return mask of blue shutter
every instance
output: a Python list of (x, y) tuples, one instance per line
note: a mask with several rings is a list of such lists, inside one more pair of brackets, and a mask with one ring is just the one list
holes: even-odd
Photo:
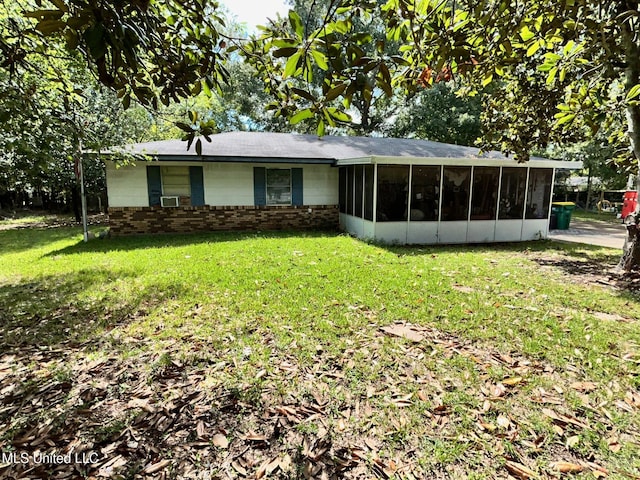
[(190, 166), (189, 170), (191, 193), (191, 206), (201, 206), (205, 204), (204, 195), (203, 170), (203, 166)]
[(159, 166), (147, 166), (147, 180), (148, 188), (149, 206), (156, 206), (161, 204), (160, 199), (162, 192), (161, 170)]
[(254, 202), (256, 206), (262, 206), (266, 205), (266, 169), (263, 167), (254, 167)]
[(292, 205), (299, 206), (303, 205), (303, 168), (291, 168), (292, 188)]

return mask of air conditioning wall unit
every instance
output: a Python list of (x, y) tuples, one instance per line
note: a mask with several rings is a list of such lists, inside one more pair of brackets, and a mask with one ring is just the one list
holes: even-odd
[(179, 196), (161, 196), (160, 201), (161, 199), (161, 206), (164, 207), (178, 207), (179, 205)]

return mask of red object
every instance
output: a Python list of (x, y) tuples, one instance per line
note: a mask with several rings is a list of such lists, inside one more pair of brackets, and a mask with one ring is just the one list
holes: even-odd
[(626, 191), (623, 197), (623, 204), (621, 212), (621, 218), (624, 220), (630, 215), (634, 214), (636, 210), (638, 202), (638, 191)]

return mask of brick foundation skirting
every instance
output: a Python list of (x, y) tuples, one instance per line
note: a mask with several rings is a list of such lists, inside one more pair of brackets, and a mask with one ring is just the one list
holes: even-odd
[(339, 229), (339, 211), (337, 205), (312, 205), (310, 206), (244, 206), (240, 207), (228, 206), (210, 206), (165, 208), (159, 207), (117, 207), (109, 208), (109, 222), (111, 235), (116, 236), (156, 233), (181, 233), (234, 230), (240, 231), (263, 230), (316, 230)]

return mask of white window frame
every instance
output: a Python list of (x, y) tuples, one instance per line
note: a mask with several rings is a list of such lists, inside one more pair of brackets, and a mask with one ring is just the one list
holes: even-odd
[[(293, 197), (292, 172), (292, 168), (265, 168), (265, 187), (266, 205), (292, 205)], [(288, 202), (281, 202), (273, 201), (270, 197), (269, 192), (270, 188), (281, 188), (284, 186), (269, 186), (269, 171), (284, 171), (288, 172), (289, 178), (289, 197)]]

